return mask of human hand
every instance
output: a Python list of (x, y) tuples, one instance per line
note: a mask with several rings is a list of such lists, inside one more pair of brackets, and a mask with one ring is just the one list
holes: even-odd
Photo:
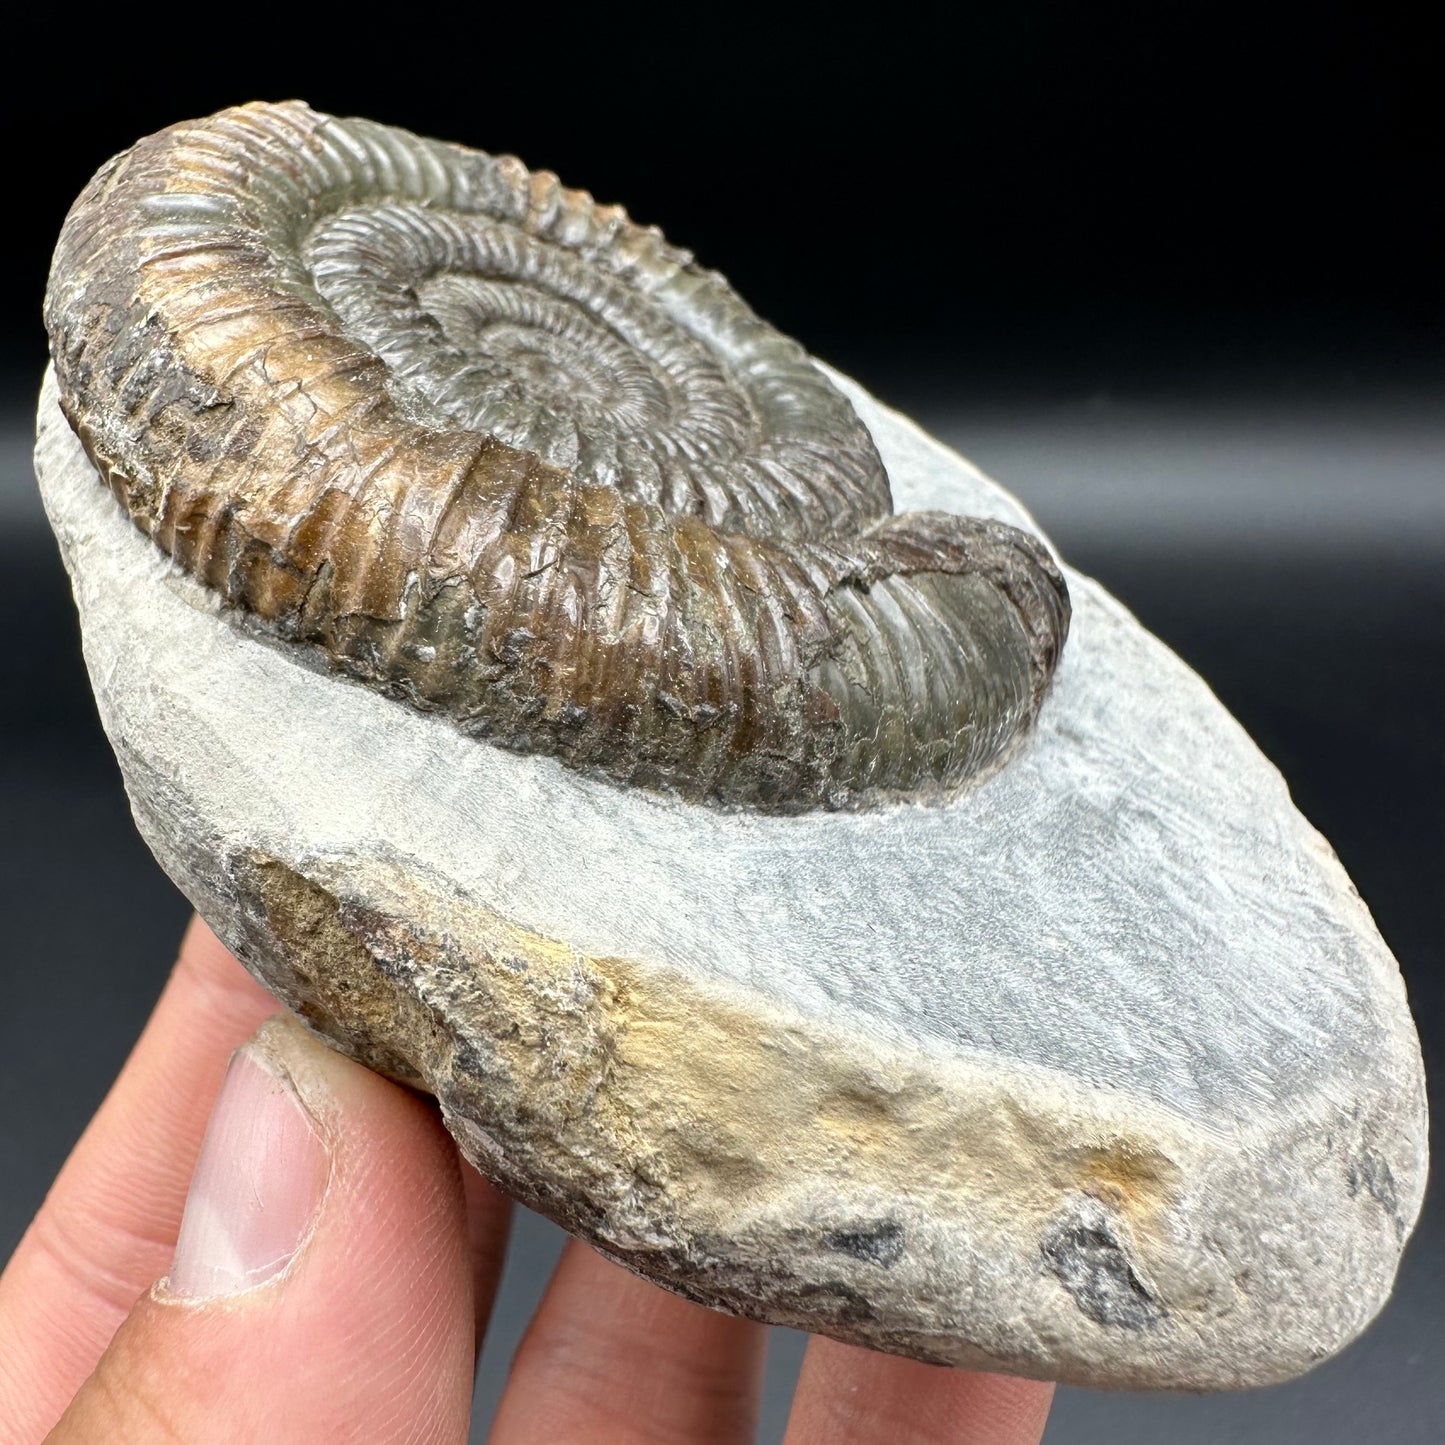
[[(0, 1279), (0, 1440), (7, 1445), (130, 1445), (167, 1439), (193, 1445), (446, 1445), (467, 1440), (475, 1351), (490, 1312), (505, 1246), (510, 1205), (459, 1159), (431, 1104), (331, 1051), (276, 1014), (277, 1005), (197, 920), (187, 934), (176, 969), (139, 1043)], [(725, 1445), (753, 1440), (767, 1335), (764, 1327), (700, 1308), (644, 1282), (570, 1241), (518, 1353), (489, 1439), (495, 1444)], [(816, 1338), (809, 1346), (786, 1437), (787, 1445), (1038, 1445), (1050, 1402), (1050, 1385), (931, 1367)]]

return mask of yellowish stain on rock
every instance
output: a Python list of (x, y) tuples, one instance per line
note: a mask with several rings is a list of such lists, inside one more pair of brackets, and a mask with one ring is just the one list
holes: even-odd
[[(399, 1057), (382, 1065), (402, 1079), (434, 1083), (450, 1074), (448, 1054), (463, 1033), (488, 1049), (495, 1106), (525, 1138), (534, 1163), (560, 1178), (599, 1179), (620, 1160), (642, 1187), (659, 1187), (695, 1226), (726, 1233), (781, 1196), (804, 1186), (853, 1196), (859, 1188), (930, 1211), (938, 1202), (968, 1200), (973, 1217), (997, 1214), (1000, 1227), (1044, 1226), (1071, 1194), (1091, 1194), (1118, 1214), (1145, 1258), (1178, 1189), (1179, 1171), (1156, 1142), (1075, 1096), (1051, 1098), (1046, 1078), (1015, 1089), (1001, 1069), (855, 1039), (846, 1047), (782, 1005), (767, 1014), (716, 989), (625, 959), (588, 956), (483, 909), (462, 906), (420, 886), (412, 873), (368, 863), (362, 896), (396, 905), (357, 910), (340, 901), (359, 868), (318, 864), (312, 879), (274, 860), (255, 858), (240, 873), (248, 876), (305, 997), (287, 999), (320, 1031), (372, 1064), (363, 1041), (390, 1038)], [(455, 981), (444, 999), (438, 980)]]

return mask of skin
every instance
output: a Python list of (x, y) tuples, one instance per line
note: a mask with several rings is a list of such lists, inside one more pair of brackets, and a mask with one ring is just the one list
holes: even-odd
[[(492, 1311), (511, 1205), (458, 1159), (432, 1104), (305, 1038), (289, 1047), (327, 1092), (332, 1175), (306, 1241), (281, 1275), (242, 1293), (208, 1303), (179, 1299), (165, 1288), (191, 1173), (228, 1059), (278, 1007), (199, 921), (193, 922), (152, 1020), (0, 1279), (0, 1436), (10, 1445), (183, 1441), (190, 1445), (319, 1445), (465, 1442), (468, 1433), (473, 1364)], [(729, 1445), (754, 1439), (767, 1335), (763, 1327), (697, 1307), (644, 1282), (570, 1242), (519, 1350), (489, 1439), (495, 1444)], [(815, 1338), (808, 1348), (785, 1445), (1038, 1445), (1053, 1386), (1013, 1378), (940, 1369)]]

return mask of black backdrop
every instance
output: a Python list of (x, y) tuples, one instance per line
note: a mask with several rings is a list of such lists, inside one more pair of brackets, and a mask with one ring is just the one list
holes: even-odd
[(144, 132), (245, 99), (294, 97), (520, 157), (629, 210), (726, 273), (760, 313), (852, 372), (905, 351), (917, 363), (940, 356), (977, 385), (1161, 383), (1260, 367), (1420, 364), (1442, 316), (1437, 53), (1411, 25), (1371, 1), (1068, 4), (1036, 0), (984, 7), (898, 3), (857, 8), (610, 4), (567, 10), (514, 2), (483, 7), (337, 8), (321, 21), (303, 7), (118, 7), (110, 19), (71, 24), (51, 11), (10, 23), (22, 38), (10, 51), (8, 188), (20, 209), (2, 229), (9, 283), (0, 297), (7, 360), (28, 367), (40, 354), (37, 299), (51, 240), (70, 200), (100, 161)]
[[(7, 21), (0, 347), (0, 580), (11, 619), (0, 708), (0, 890), (8, 923), (0, 1016), (0, 1257), (8, 1251), (119, 1063), (158, 989), (185, 907), (138, 843), (88, 695), (65, 583), (28, 480), (26, 417), (45, 350), (39, 312), (49, 250), (69, 201), (102, 160), (146, 131), (244, 99), (296, 97), (524, 158), (654, 223), (729, 276), (758, 312), (957, 442), (1025, 497), (1071, 562), (1096, 575), (1199, 669), (1284, 772), (1302, 809), (1333, 841), (1402, 962), (1433, 1078), (1443, 1057), (1444, 682), (1445, 428), (1434, 416), (1445, 369), (1439, 57), (1424, 28), (1375, 4), (1019, 3), (981, 8), (897, 4), (856, 11), (630, 5), (304, 12), (298, 7), (123, 7), (103, 20), (39, 11)], [(1360, 1344), (1300, 1383), (1246, 1396), (1175, 1402), (1062, 1392), (1049, 1442), (1436, 1442), (1445, 1436), (1441, 1381), (1445, 1227), (1432, 1197), (1389, 1310)], [(490, 1399), (552, 1241), (528, 1224), (482, 1375)], [(774, 1439), (797, 1341), (782, 1341), (768, 1416)]]

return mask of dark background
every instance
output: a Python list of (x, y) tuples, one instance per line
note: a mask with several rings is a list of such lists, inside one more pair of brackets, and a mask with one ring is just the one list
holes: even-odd
[[(29, 411), (45, 352), (39, 312), (49, 251), (69, 201), (102, 160), (148, 130), (243, 99), (293, 97), (522, 157), (651, 221), (725, 273), (760, 313), (958, 446), (1022, 497), (1071, 563), (1103, 581), (1203, 674), (1284, 772), (1302, 809), (1334, 844), (1402, 963), (1434, 1082), (1445, 1042), (1440, 887), (1445, 854), (1445, 585), (1445, 463), (1440, 53), (1420, 24), (1368, 4), (1034, 4), (974, 10), (901, 4), (843, 13), (644, 5), (370, 13), (152, 8), (74, 27), (51, 13), (7, 22), (5, 287), (0, 288), (0, 582), (11, 623), (0, 695), (0, 878), (6, 909), (0, 1041), (0, 1257), (8, 1252), (128, 1048), (161, 982), (186, 910), (137, 839), (89, 695), (65, 581), (28, 474)], [(1048, 1442), (1437, 1442), (1444, 1437), (1445, 1220), (1433, 1192), (1391, 1305), (1363, 1341), (1300, 1383), (1245, 1395), (1181, 1400), (1061, 1391)], [(554, 1230), (529, 1218), (520, 1231), (478, 1392), (483, 1417), (557, 1242)], [(764, 1438), (777, 1439), (801, 1339), (778, 1335)]]
[(21, 143), (6, 149), (7, 183), (23, 206), (0, 240), (12, 283), (0, 298), (6, 360), (28, 368), (40, 357), (37, 292), (65, 208), (100, 162), (147, 131), (248, 98), (295, 98), (521, 157), (630, 210), (726, 273), (760, 313), (844, 369), (874, 379), (943, 369), (971, 395), (1259, 383), (1390, 380), (1382, 371), (1438, 372), (1441, 311), (1440, 46), (1381, 3), (1060, 3), (1042, 0), (969, 8), (903, 3), (856, 8), (661, 5), (398, 7), (395, 16), (367, 20), (360, 7), (316, 21), (300, 6), (265, 17), (165, 6), (79, 26), (67, 37), (51, 14), (9, 21), (12, 124)]

